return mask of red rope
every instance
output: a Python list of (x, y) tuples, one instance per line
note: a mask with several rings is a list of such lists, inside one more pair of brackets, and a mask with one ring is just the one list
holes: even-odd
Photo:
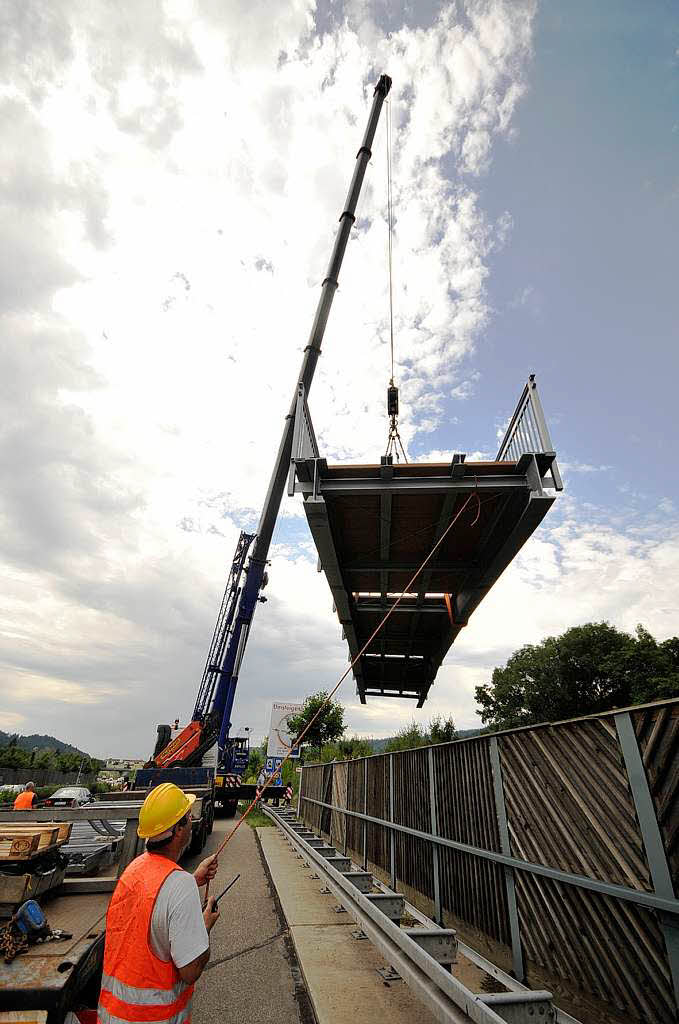
[[(402, 600), (445, 539), (448, 534), (471, 502), (475, 497), (477, 504), (476, 514), (470, 526), (475, 525), (479, 520), (481, 505), (478, 492), (474, 491), (468, 497), (403, 590), (340, 678), (305, 728), (292, 744), (291, 749), (298, 747), (353, 668), (392, 615)], [(262, 787), (258, 789), (254, 798), (231, 831), (224, 839), (214, 855), (213, 860), (218, 857), (241, 825), (257, 804), (277, 773), (271, 773), (265, 781)], [(282, 769), (292, 756), (290, 752), (282, 762), (279, 770), (282, 774)], [(206, 888), (205, 900), (207, 904), (209, 881)]]

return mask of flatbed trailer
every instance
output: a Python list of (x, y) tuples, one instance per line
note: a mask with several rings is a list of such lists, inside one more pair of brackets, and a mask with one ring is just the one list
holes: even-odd
[[(116, 875), (65, 879), (51, 898), (39, 900), (51, 929), (71, 932), (72, 938), (32, 946), (8, 965), (0, 960), (0, 1011), (41, 1011), (47, 1015), (45, 1024), (62, 1024), (67, 1013), (77, 1005), (96, 1006), (103, 960), (106, 911), (118, 879), (131, 860), (143, 851), (143, 841), (136, 835), (141, 802), (129, 793), (115, 794), (122, 799), (114, 801), (100, 801), (80, 807), (59, 809), (58, 820), (70, 822), (89, 821), (125, 821)], [(55, 818), (54, 808), (42, 808), (28, 811), (0, 810), (0, 824), (50, 822)], [(204, 814), (202, 798), (194, 803), (196, 819), (201, 820)]]

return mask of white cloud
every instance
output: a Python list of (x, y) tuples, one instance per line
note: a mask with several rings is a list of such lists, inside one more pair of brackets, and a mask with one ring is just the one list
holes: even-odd
[[(511, 212), (490, 224), (474, 191), (498, 137), (510, 132), (530, 56), (533, 3), (500, 0), (447, 6), (432, 25), (384, 33), (375, 5), (355, 4), (322, 37), (314, 32), (315, 5), (309, 0), (282, 3), (175, 0), (122, 9), (100, 1), (7, 4), (0, 40), (0, 116), (3, 128), (0, 217), (0, 389), (4, 413), (0, 433), (0, 560), (6, 582), (1, 599), (3, 713), (101, 753), (147, 753), (158, 722), (190, 713), (239, 526), (255, 526), (378, 72), (393, 75), (396, 352), (404, 444), (439, 427), (451, 391), (470, 388), (478, 377), (468, 364), (490, 314), (485, 291), (490, 251), (510, 241)], [(648, 615), (639, 589), (659, 557), (649, 538), (628, 543), (622, 527), (605, 536), (565, 522), (541, 535), (488, 599), (440, 675), (426, 716), (446, 702), (464, 725), (477, 672), (526, 637), (596, 614), (640, 618), (665, 630), (672, 594), (654, 591)], [(374, 460), (385, 446), (384, 393), (388, 372), (384, 124), (382, 120), (310, 402), (322, 450), (334, 459)], [(285, 502), (266, 605), (259, 610), (241, 681), (235, 722), (263, 730), (269, 700), (332, 684), (346, 665), (346, 652), (295, 503)], [(410, 716), (412, 708), (383, 704), (350, 708), (351, 725), (379, 735)], [(618, 600), (605, 582), (626, 565), (637, 587)], [(484, 652), (479, 622), (492, 625), (493, 648)]]

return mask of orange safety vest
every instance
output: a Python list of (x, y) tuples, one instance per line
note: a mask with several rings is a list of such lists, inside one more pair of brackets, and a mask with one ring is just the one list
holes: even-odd
[(151, 1022), (157, 1024), (190, 1024), (193, 986), (183, 982), (173, 961), (162, 961), (152, 951), (149, 940), (152, 915), (157, 896), (164, 881), (174, 870), (181, 870), (177, 864), (158, 854), (145, 853), (132, 861), (120, 878), (110, 903), (107, 915), (102, 985), (98, 1009), (98, 1021), (102, 1024), (123, 1024), (127, 1022)]
[(14, 810), (30, 810), (32, 807), (35, 794), (31, 791), (25, 790), (17, 795), (13, 806)]

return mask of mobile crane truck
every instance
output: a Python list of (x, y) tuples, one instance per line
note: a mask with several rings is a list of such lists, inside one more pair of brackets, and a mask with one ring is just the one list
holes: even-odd
[[(231, 720), (239, 674), (257, 604), (267, 601), (262, 592), (267, 584), (268, 553), (292, 457), (295, 410), (300, 389), (307, 397), (311, 386), (346, 247), (355, 218), (355, 212), (382, 107), (391, 87), (390, 77), (382, 74), (375, 88), (372, 106), (363, 140), (357, 155), (354, 171), (308, 341), (306, 346), (290, 410), (285, 420), (282, 436), (256, 534), (240, 533), (191, 721), (173, 740), (170, 725), (159, 725), (153, 757), (137, 774), (136, 785), (146, 789), (166, 780), (202, 793), (204, 811), (202, 820), (194, 823), (193, 852), (199, 852), (211, 830), (216, 806), (220, 805), (229, 816), (235, 813), (239, 799), (253, 799), (256, 787), (243, 785), (242, 777), (248, 763), (249, 743), (247, 737), (230, 737)], [(283, 787), (269, 786), (267, 792), (271, 797), (282, 796)]]

